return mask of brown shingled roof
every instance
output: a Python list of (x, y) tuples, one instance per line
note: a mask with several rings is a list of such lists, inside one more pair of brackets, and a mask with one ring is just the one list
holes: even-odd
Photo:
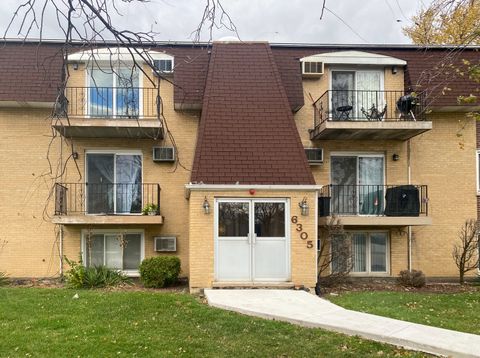
[(61, 46), (58, 44), (43, 44), (41, 45), (30, 43), (23, 44), (19, 43), (0, 45), (0, 101), (51, 102), (55, 101), (57, 94), (57, 89), (61, 81), (62, 69), (62, 59)]
[(269, 45), (265, 43), (214, 43), (210, 61), (196, 151), (191, 181), (209, 184), (230, 184), (238, 182), (242, 184), (285, 184), (298, 185), (315, 183), (304, 152), (282, 82)]

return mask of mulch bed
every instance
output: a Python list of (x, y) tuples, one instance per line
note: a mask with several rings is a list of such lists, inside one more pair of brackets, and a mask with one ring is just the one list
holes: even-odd
[(427, 283), (426, 286), (419, 288), (408, 287), (402, 286), (393, 282), (377, 281), (372, 281), (370, 282), (353, 282), (339, 285), (332, 287), (325, 287), (322, 289), (322, 293), (327, 294), (338, 294), (348, 292), (377, 291), (411, 292), (424, 293), (450, 293), (473, 292), (480, 292), (480, 284), (466, 283), (464, 286), (457, 283)]

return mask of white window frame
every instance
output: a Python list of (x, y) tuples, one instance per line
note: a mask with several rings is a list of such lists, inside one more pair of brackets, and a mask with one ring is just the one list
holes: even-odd
[[(349, 274), (350, 276), (357, 277), (386, 277), (390, 276), (390, 258), (391, 254), (390, 249), (390, 232), (383, 230), (347, 230), (344, 234), (347, 238), (349, 240), (350, 248), (352, 248), (352, 233), (359, 233), (366, 234), (367, 239), (366, 242), (366, 246), (365, 250), (367, 254), (366, 257), (366, 265), (367, 271), (361, 272), (353, 272), (353, 261), (352, 264), (352, 269)], [(386, 234), (386, 272), (375, 272), (371, 271), (371, 243), (370, 234), (373, 233), (381, 233)], [(330, 264), (330, 271), (332, 271), (332, 261)], [(330, 253), (332, 249), (330, 242)], [(352, 255), (349, 259), (353, 260)]]
[[(357, 78), (357, 72), (375, 72), (380, 74), (380, 87), (377, 91), (385, 91), (385, 70), (383, 67), (379, 68), (365, 67), (354, 67), (334, 66), (330, 68), (329, 75), (329, 95), (328, 102), (331, 106), (332, 101), (332, 97), (333, 73), (336, 72), (354, 72), (354, 87), (353, 91), (358, 91), (357, 86), (358, 81)], [(353, 107), (354, 113), (355, 113), (360, 109)], [(383, 98), (383, 102), (386, 102), (385, 98)]]
[[(383, 185), (386, 186), (386, 162), (385, 157), (386, 157), (385, 153), (363, 152), (348, 152), (331, 152), (329, 159), (329, 182), (332, 183), (333, 181), (333, 174), (331, 168), (331, 157), (337, 157), (342, 156), (357, 157), (356, 170), (356, 183), (355, 185), (359, 186), (359, 162), (358, 157), (362, 157), (383, 158)], [(377, 215), (362, 215), (358, 214), (354, 216), (379, 216)], [(357, 198), (357, 204), (358, 202), (358, 196)], [(384, 200), (384, 205), (386, 204)]]
[[(85, 178), (86, 179), (88, 175), (88, 165), (87, 154), (110, 154), (114, 155), (114, 174), (116, 180), (116, 155), (140, 155), (142, 164), (141, 172), (142, 180), (141, 184), (142, 190), (142, 210), (145, 203), (143, 203), (143, 195), (144, 173), (144, 164), (143, 151), (136, 149), (86, 149), (85, 152), (84, 168)], [(86, 215), (100, 215), (93, 213), (87, 213), (88, 198), (86, 186), (87, 182), (85, 184), (84, 206)], [(123, 213), (120, 215), (128, 215), (133, 216), (144, 215), (141, 213)], [(114, 211), (116, 216), (116, 195), (114, 195)], [(116, 184), (116, 182), (113, 183)]]
[[(91, 72), (93, 70), (102, 70), (109, 74), (113, 77), (112, 86), (112, 94), (113, 92), (112, 101), (112, 118), (117, 120), (116, 105), (116, 89), (117, 87), (118, 71), (122, 69), (131, 69), (135, 64), (131, 61), (123, 61), (119, 64), (111, 64), (110, 61), (101, 60), (89, 65), (88, 64), (85, 72), (86, 76), (85, 83), (87, 89), (86, 102), (86, 118), (95, 118), (95, 116), (90, 114), (90, 87), (95, 87), (96, 85), (92, 79)], [(143, 119), (143, 73), (141, 69), (138, 69), (139, 81), (139, 106), (138, 110), (139, 114), (138, 119)], [(122, 120), (127, 118), (118, 118)]]
[[(139, 266), (145, 258), (145, 229), (96, 229), (90, 231), (86, 229), (82, 229), (81, 234), (81, 255), (83, 263), (85, 264), (87, 260), (86, 255), (87, 251), (86, 242), (86, 237), (89, 232), (91, 235), (100, 234), (119, 234), (123, 233), (134, 234), (140, 234), (141, 245), (140, 254), (140, 259)], [(120, 270), (121, 272), (130, 277), (139, 277), (140, 275), (139, 270)]]

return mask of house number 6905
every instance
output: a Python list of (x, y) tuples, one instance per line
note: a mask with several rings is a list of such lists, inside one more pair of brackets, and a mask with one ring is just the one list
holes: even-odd
[[(298, 222), (298, 216), (292, 216), (291, 219), (291, 223), (295, 224), (296, 226), (296, 231), (299, 232), (300, 239), (303, 240), (307, 240), (308, 238), (308, 233), (304, 231), (303, 230), (303, 226), (302, 224)], [(309, 240), (305, 243), (307, 243), (307, 248), (313, 248), (313, 241), (311, 240)]]

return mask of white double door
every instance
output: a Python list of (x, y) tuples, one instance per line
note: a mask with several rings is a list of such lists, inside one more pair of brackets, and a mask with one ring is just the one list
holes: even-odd
[(275, 282), (290, 281), (290, 250), (288, 200), (284, 199), (217, 199), (215, 205), (215, 281), (242, 282)]

